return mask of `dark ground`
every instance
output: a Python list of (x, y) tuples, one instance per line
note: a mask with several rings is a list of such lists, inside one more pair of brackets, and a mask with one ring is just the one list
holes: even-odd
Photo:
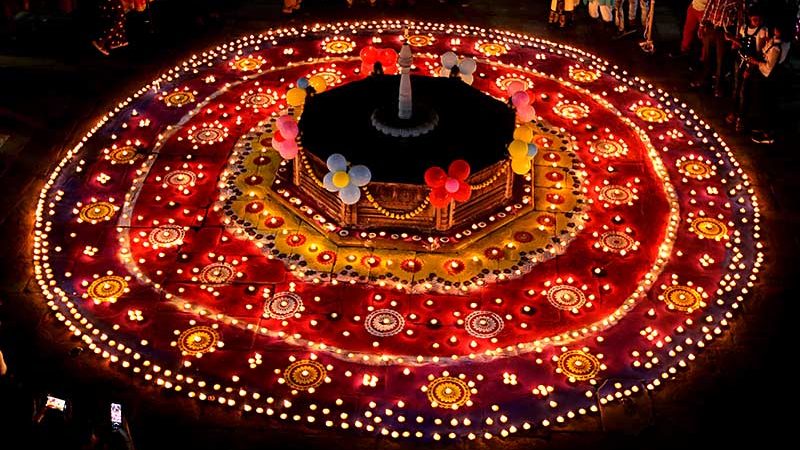
[[(0, 384), (0, 448), (74, 448), (69, 439), (54, 443), (41, 436), (30, 437), (27, 412), (20, 412), (29, 392), (52, 392), (75, 399), (75, 416), (106, 417), (108, 401), (122, 401), (138, 449), (175, 448), (208, 449), (249, 448), (394, 448), (396, 443), (372, 437), (359, 438), (290, 433), (272, 428), (274, 422), (233, 417), (214, 407), (164, 394), (147, 387), (132, 390), (130, 377), (101, 366), (85, 355), (69, 356), (77, 345), (43, 308), (30, 272), (29, 246), (34, 202), (51, 165), (109, 105), (179, 59), (214, 43), (286, 22), (276, 1), (160, 1), (149, 13), (131, 23), (132, 45), (105, 58), (89, 46), (87, 15), (53, 16), (46, 21), (29, 20), (12, 30), (8, 24), (0, 24), (0, 133), (12, 136), (0, 149), (0, 226), (2, 265), (0, 276), (0, 342), (14, 378), (3, 382), (23, 388), (6, 390)], [(293, 23), (385, 16), (450, 21), (518, 30), (579, 46), (608, 59), (683, 98), (725, 136), (754, 180), (760, 195), (767, 233), (766, 272), (728, 336), (707, 349), (689, 370), (650, 397), (640, 397), (635, 404), (608, 408), (603, 414), (572, 423), (569, 427), (513, 439), (457, 444), (459, 448), (509, 447), (594, 448), (695, 448), (710, 442), (714, 448), (790, 446), (794, 436), (789, 420), (796, 400), (794, 350), (790, 326), (800, 292), (795, 284), (798, 216), (796, 193), (800, 190), (797, 153), (800, 95), (796, 70), (779, 106), (785, 138), (772, 147), (756, 146), (735, 133), (722, 122), (730, 101), (686, 90), (690, 75), (685, 62), (669, 60), (663, 55), (676, 46), (687, 0), (660, 0), (656, 15), (656, 56), (647, 56), (638, 49), (636, 38), (612, 40), (609, 32), (593, 25), (581, 13), (574, 28), (562, 32), (545, 28), (547, 1), (475, 0), (467, 7), (420, 0), (414, 9), (343, 8), (344, 2), (311, 0)]]

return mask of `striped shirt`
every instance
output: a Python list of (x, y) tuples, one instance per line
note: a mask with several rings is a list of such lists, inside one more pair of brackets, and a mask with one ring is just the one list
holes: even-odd
[(737, 24), (739, 11), (742, 6), (742, 0), (709, 0), (705, 9), (701, 23), (707, 23), (714, 27), (728, 28), (733, 27)]

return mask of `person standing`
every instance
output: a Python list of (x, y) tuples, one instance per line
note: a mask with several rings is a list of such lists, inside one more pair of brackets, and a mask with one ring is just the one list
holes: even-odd
[(760, 59), (763, 49), (769, 38), (767, 27), (763, 25), (763, 20), (760, 11), (756, 8), (751, 8), (747, 15), (747, 22), (738, 29), (737, 39), (732, 41), (732, 46), (737, 52), (734, 74), (734, 87), (733, 91), (736, 110), (725, 118), (729, 124), (734, 124), (738, 132), (744, 128), (742, 117), (743, 107), (746, 100), (744, 85), (744, 79), (752, 69), (748, 63), (749, 58)]
[(750, 113), (754, 121), (754, 127), (752, 141), (761, 144), (772, 144), (774, 140), (774, 132), (778, 99), (777, 94), (783, 82), (782, 75), (783, 68), (781, 62), (784, 45), (783, 36), (785, 32), (778, 26), (773, 28), (771, 38), (761, 51), (759, 57), (747, 57), (746, 61), (751, 67), (749, 74), (745, 79), (743, 88), (746, 96), (745, 111)]
[(736, 31), (740, 14), (743, 10), (744, 0), (708, 0), (700, 25), (699, 32), (703, 45), (702, 55), (703, 69), (701, 73), (701, 78), (690, 83), (690, 88), (698, 88), (704, 86), (712, 75), (714, 76), (713, 87), (715, 97), (723, 96), (722, 85), (725, 59), (729, 46), (728, 42), (730, 38)]
[(688, 55), (695, 40), (698, 36), (698, 32), (708, 1), (709, 0), (693, 0), (688, 4), (687, 13), (683, 29), (682, 38), (678, 56), (684, 56)]

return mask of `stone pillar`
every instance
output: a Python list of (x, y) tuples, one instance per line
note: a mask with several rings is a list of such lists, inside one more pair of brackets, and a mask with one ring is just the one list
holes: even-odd
[(401, 77), (399, 91), (399, 96), (398, 117), (401, 119), (411, 119), (413, 109), (412, 100), (412, 92), (410, 78), (410, 71), (413, 59), (411, 49), (408, 43), (404, 43), (400, 52), (398, 60), (401, 73)]

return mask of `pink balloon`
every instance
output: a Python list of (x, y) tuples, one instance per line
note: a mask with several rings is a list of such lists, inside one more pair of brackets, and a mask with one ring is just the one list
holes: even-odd
[(281, 134), (288, 140), (294, 139), (297, 135), (299, 131), (297, 123), (292, 116), (285, 115), (278, 118), (276, 122), (276, 125)]
[(530, 97), (526, 91), (522, 90), (515, 93), (511, 96), (512, 104), (518, 109), (523, 106), (526, 106), (530, 104)]
[(525, 84), (522, 82), (517, 80), (513, 80), (507, 87), (507, 91), (510, 96), (512, 96), (516, 93), (525, 89)]
[(530, 105), (523, 105), (522, 107), (518, 107), (516, 112), (517, 114), (517, 119), (521, 122), (529, 122), (535, 119), (535, 112), (534, 108)]
[(297, 144), (293, 141), (284, 141), (288, 143), (278, 150), (279, 153), (283, 159), (292, 159), (296, 157), (298, 153), (299, 149)]
[(445, 183), (445, 188), (447, 192), (451, 193), (451, 194), (456, 192), (459, 190), (460, 184), (458, 180), (454, 178), (448, 178), (446, 182)]

